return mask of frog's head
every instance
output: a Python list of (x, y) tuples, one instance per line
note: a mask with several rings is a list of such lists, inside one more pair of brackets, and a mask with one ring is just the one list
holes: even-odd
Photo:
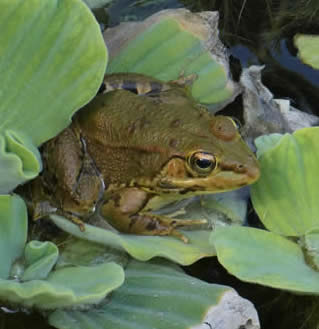
[(231, 118), (224, 116), (216, 116), (206, 121), (206, 127), (202, 127), (202, 132), (192, 132), (193, 137), (185, 140), (192, 140), (192, 143), (186, 143), (183, 147), (183, 152), (176, 154), (167, 162), (158, 178), (157, 186), (162, 189), (169, 191), (177, 191), (182, 194), (191, 193), (195, 194), (210, 193), (217, 193), (232, 190), (255, 182), (260, 177), (260, 170), (257, 160), (240, 135), (235, 123)]

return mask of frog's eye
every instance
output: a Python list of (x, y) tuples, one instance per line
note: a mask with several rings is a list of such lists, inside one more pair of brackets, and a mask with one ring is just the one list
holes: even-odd
[(240, 131), (242, 127), (242, 122), (241, 124), (240, 120), (235, 117), (230, 117), (230, 118), (232, 121), (237, 130)]
[(216, 167), (217, 163), (216, 159), (212, 154), (204, 152), (197, 152), (193, 154), (192, 155), (189, 160), (189, 163), (192, 169), (198, 173), (200, 175), (206, 175), (213, 171)]

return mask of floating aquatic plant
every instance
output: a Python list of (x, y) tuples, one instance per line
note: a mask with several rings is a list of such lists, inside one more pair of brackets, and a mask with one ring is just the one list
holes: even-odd
[(301, 129), (292, 134), (263, 136), (257, 139), (257, 144), (262, 175), (259, 181), (252, 186), (252, 201), (255, 209), (261, 221), (270, 232), (254, 228), (236, 227), (225, 229), (221, 228), (212, 233), (211, 242), (215, 247), (218, 259), (228, 271), (245, 281), (255, 282), (273, 287), (304, 293), (319, 294), (318, 249), (319, 206), (318, 202), (319, 192), (319, 179), (317, 173), (317, 166), (319, 158), (319, 127)]

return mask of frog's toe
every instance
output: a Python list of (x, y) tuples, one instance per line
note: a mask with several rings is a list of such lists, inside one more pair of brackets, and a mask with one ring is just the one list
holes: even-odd
[(189, 238), (187, 237), (183, 234), (176, 230), (172, 230), (170, 233), (170, 235), (177, 238), (181, 240), (186, 244), (189, 242)]

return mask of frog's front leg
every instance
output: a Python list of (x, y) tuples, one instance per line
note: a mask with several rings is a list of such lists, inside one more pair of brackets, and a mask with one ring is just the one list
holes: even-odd
[(177, 227), (207, 224), (206, 220), (183, 220), (170, 218), (166, 216), (158, 215), (147, 212), (142, 212), (149, 199), (149, 194), (146, 192), (137, 188), (123, 188), (106, 196), (105, 201), (101, 207), (100, 212), (103, 217), (115, 228), (121, 232), (145, 235), (175, 236), (187, 244), (188, 238), (178, 231), (176, 229)]

